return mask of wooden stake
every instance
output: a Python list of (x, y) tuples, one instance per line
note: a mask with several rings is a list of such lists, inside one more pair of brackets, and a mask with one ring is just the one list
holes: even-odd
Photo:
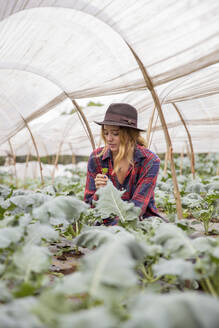
[(187, 141), (186, 143), (186, 149), (187, 155), (191, 163), (191, 155), (189, 149)]
[(33, 168), (32, 172), (33, 174), (33, 178), (36, 179), (37, 177), (37, 162), (33, 161), (32, 164), (33, 162)]
[(182, 149), (180, 157), (180, 175), (182, 175), (183, 166), (184, 152), (184, 147), (182, 147)]
[(217, 168), (216, 175), (219, 175), (219, 155), (218, 157), (218, 164)]
[(155, 103), (163, 129), (166, 141), (167, 146), (167, 150), (168, 148), (170, 152), (170, 159), (172, 176), (174, 189), (174, 195), (176, 202), (176, 207), (178, 219), (182, 219), (183, 217), (183, 213), (182, 208), (181, 199), (178, 186), (174, 161), (173, 155), (172, 144), (169, 134), (166, 122), (164, 117), (159, 98), (157, 95), (152, 82), (143, 64), (140, 59), (135, 52), (128, 43), (127, 44), (132, 52), (138, 64), (144, 78), (147, 87), (150, 91)]
[(26, 180), (27, 173), (28, 165), (30, 154), (29, 152), (26, 157), (25, 167), (24, 176), (24, 180)]
[(169, 150), (166, 150), (164, 164), (164, 170), (163, 173), (165, 177), (167, 173), (168, 162), (169, 160)]
[(146, 147), (149, 148), (151, 134), (153, 122), (155, 112), (156, 108), (156, 107), (155, 105), (151, 115), (148, 126), (147, 130), (146, 143)]
[(45, 155), (47, 159), (48, 164), (51, 164), (50, 156), (47, 149), (46, 145), (43, 143), (43, 146), (45, 151)]
[(76, 157), (73, 151), (73, 148), (71, 143), (69, 143), (69, 146), (71, 150), (72, 154), (72, 169), (76, 163)]
[(76, 163), (76, 157), (74, 153), (72, 153), (72, 165), (74, 166)]
[[(150, 138), (150, 142), (148, 146), (149, 150), (150, 148), (152, 143), (154, 132), (155, 132), (158, 120), (158, 112), (157, 115), (154, 125), (154, 127), (152, 129), (151, 137)], [(153, 146), (155, 150), (156, 154), (158, 152), (157, 149), (156, 145), (154, 143)]]
[[(90, 128), (90, 126), (86, 118), (86, 117), (80, 107), (74, 99), (72, 99), (72, 102), (77, 110), (77, 113), (80, 114), (79, 118), (81, 117), (86, 127), (85, 131), (88, 136), (92, 146), (93, 150), (96, 148), (95, 145), (94, 137), (93, 136), (92, 132)], [(83, 127), (85, 126), (82, 123)]]
[(38, 150), (34, 137), (30, 128), (27, 122), (21, 114), (20, 114), (29, 132), (34, 146), (36, 153), (39, 165), (40, 171), (41, 180), (41, 184), (44, 185), (44, 180), (43, 176), (42, 171), (43, 170), (42, 167), (39, 154)]
[(52, 174), (52, 184), (54, 183), (55, 173), (56, 168), (57, 170), (58, 165), (58, 161), (61, 151), (62, 146), (64, 142), (64, 140), (62, 140), (59, 145), (59, 146), (56, 156), (54, 164), (54, 166)]
[(18, 185), (18, 180), (16, 166), (16, 158), (15, 153), (12, 146), (10, 139), (8, 139), (8, 141), (11, 152), (13, 160), (14, 169), (15, 179), (15, 184), (17, 188)]
[(187, 134), (190, 147), (191, 156), (190, 157), (191, 170), (193, 178), (194, 180), (195, 178), (195, 158), (193, 146), (191, 135), (189, 131), (185, 121), (181, 113), (175, 103), (172, 103), (173, 106), (177, 112), (185, 128)]

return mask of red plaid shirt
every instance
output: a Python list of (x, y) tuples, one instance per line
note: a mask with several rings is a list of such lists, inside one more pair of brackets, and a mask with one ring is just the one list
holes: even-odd
[(103, 147), (95, 149), (90, 156), (88, 163), (86, 186), (83, 200), (93, 206), (92, 201), (97, 199), (95, 183), (94, 179), (98, 173), (102, 174), (102, 168), (108, 168), (107, 176), (112, 182), (115, 187), (120, 190), (126, 190), (122, 196), (123, 201), (131, 201), (137, 206), (141, 208), (140, 216), (144, 218), (155, 215), (156, 216), (160, 216), (155, 205), (154, 196), (154, 191), (160, 164), (160, 160), (158, 156), (143, 146), (137, 145), (134, 151), (134, 167), (130, 166), (123, 183), (124, 184), (120, 184), (115, 173), (113, 175), (113, 160), (111, 152), (109, 148), (104, 154), (99, 157), (97, 155), (101, 153)]

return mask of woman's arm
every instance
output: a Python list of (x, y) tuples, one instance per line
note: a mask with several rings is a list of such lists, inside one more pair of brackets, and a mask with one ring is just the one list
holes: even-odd
[(97, 156), (101, 149), (96, 149), (90, 156), (89, 160), (88, 160), (86, 184), (84, 196), (84, 201), (92, 206), (92, 201), (98, 199), (98, 197), (96, 194), (96, 190), (106, 185), (108, 178), (106, 175), (102, 174), (102, 167), (100, 157)]
[(136, 185), (136, 188), (132, 197), (129, 201), (132, 201), (135, 205), (136, 206), (141, 208), (141, 212), (140, 216), (142, 216), (146, 211), (149, 202), (152, 196), (153, 198), (154, 196), (154, 191), (159, 170), (160, 165), (160, 161), (159, 157), (156, 156), (156, 157), (152, 159), (148, 162), (147, 162), (146, 158), (140, 170), (140, 173), (139, 178)]
[(100, 159), (96, 158), (96, 154), (93, 152), (90, 156), (88, 161), (87, 172), (86, 184), (84, 196), (84, 201), (89, 204), (92, 205), (92, 201), (98, 199), (98, 197), (96, 194), (95, 178), (96, 176), (99, 172), (99, 166), (101, 165), (98, 165), (99, 160)]

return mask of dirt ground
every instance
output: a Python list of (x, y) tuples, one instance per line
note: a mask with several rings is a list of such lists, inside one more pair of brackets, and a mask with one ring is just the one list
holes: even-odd
[[(71, 241), (66, 240), (62, 239), (64, 240), (60, 243), (55, 243), (51, 244), (49, 248), (53, 255), (52, 264), (50, 268), (50, 272), (55, 275), (59, 275), (61, 274), (66, 275), (76, 271), (79, 264), (79, 259), (90, 251), (89, 249), (78, 247), (76, 250)], [(188, 219), (190, 224), (195, 230), (190, 234), (191, 238), (196, 238), (202, 236), (206, 236), (203, 224), (193, 219)], [(219, 238), (219, 222), (211, 222), (209, 228), (209, 237)]]

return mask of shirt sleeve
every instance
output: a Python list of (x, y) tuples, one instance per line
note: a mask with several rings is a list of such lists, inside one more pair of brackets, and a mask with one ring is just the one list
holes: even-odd
[(154, 158), (156, 159), (151, 159), (148, 163), (144, 163), (141, 168), (140, 175), (138, 181), (136, 185), (136, 188), (131, 200), (135, 205), (136, 206), (141, 208), (141, 211), (140, 216), (144, 214), (146, 211), (149, 202), (152, 196), (153, 198), (154, 196), (154, 191), (159, 170), (160, 165), (160, 161), (159, 157)]
[(99, 162), (95, 154), (93, 153), (92, 153), (89, 158), (88, 162), (87, 171), (86, 183), (84, 197), (84, 201), (92, 206), (93, 204), (92, 205), (93, 200), (97, 200), (98, 198), (98, 196), (96, 194), (95, 178), (97, 174), (97, 173), (101, 173)]

